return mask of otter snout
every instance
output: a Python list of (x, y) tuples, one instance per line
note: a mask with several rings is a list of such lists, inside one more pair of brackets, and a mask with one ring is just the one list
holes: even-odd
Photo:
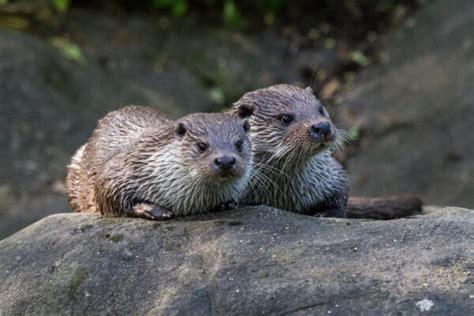
[(242, 167), (240, 162), (239, 164), (239, 158), (235, 154), (231, 153), (223, 153), (216, 155), (212, 161), (212, 168), (214, 171), (216, 176), (223, 179), (234, 178), (240, 176), (242, 172)]
[(325, 141), (330, 140), (334, 138), (334, 134), (333, 129), (329, 121), (322, 121), (324, 122), (319, 122), (312, 125), (311, 126), (309, 132), (312, 139), (319, 141)]
[(228, 155), (224, 155), (214, 159), (214, 167), (215, 165), (216, 169), (227, 170), (231, 169), (236, 163), (236, 158), (233, 156)]

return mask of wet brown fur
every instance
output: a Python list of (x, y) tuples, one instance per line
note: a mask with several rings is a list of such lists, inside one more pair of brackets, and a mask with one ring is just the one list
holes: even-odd
[[(134, 209), (139, 203), (147, 203), (167, 209), (177, 215), (184, 215), (210, 211), (221, 204), (240, 197), (249, 178), (251, 166), (251, 153), (250, 144), (242, 121), (221, 113), (207, 114), (198, 113), (189, 115), (174, 121), (150, 107), (130, 106), (110, 113), (100, 120), (91, 138), (74, 155), (70, 164), (66, 184), (71, 207), (77, 212), (98, 212), (109, 215), (124, 215), (135, 216)], [(231, 176), (222, 177), (212, 167), (212, 160), (223, 152), (233, 156), (238, 160)], [(208, 146), (208, 150), (202, 154), (196, 147), (197, 142), (205, 142)], [(234, 143), (240, 139), (243, 143), (241, 151), (236, 150)]]
[[(338, 139), (338, 132), (322, 104), (315, 97), (311, 88), (302, 89), (291, 85), (277, 85), (247, 93), (231, 107), (230, 114), (242, 118), (249, 118), (251, 125), (251, 134), (252, 148), (254, 155), (254, 170), (248, 190), (242, 199), (242, 203), (253, 204), (264, 204), (294, 212), (306, 214), (324, 214), (329, 216), (344, 217), (349, 188), (346, 172), (342, 167), (332, 156), (331, 149)], [(311, 138), (310, 130), (311, 126), (320, 122), (329, 122), (332, 132), (329, 138), (322, 142)], [(282, 124), (282, 115), (292, 114), (293, 120), (289, 125)]]

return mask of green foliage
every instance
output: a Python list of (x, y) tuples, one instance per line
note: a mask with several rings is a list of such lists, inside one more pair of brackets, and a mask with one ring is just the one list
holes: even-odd
[(24, 30), (29, 28), (30, 24), (29, 20), (23, 17), (11, 16), (0, 16), (0, 27), (8, 28), (9, 29)]
[(355, 142), (356, 141), (360, 138), (361, 134), (361, 132), (359, 128), (354, 127), (350, 129), (348, 133), (348, 136), (351, 142)]
[[(140, 1), (124, 0), (110, 0), (112, 6), (133, 8), (134, 7), (144, 9), (149, 7), (162, 10), (175, 17), (179, 18), (183, 17), (192, 11), (201, 14), (208, 14), (213, 17), (220, 16), (225, 24), (234, 28), (240, 29), (244, 29), (248, 27), (251, 21), (263, 21), (267, 24), (273, 24), (284, 7), (288, 2), (288, 0), (219, 0), (146, 0)], [(41, 9), (46, 9), (61, 14), (68, 11), (72, 4), (80, 5), (82, 1), (76, 0), (43, 0)], [(36, 0), (23, 0), (28, 5), (24, 6), (37, 9)], [(0, 5), (8, 5), (13, 2), (9, 0), (0, 0)], [(97, 2), (97, 6), (101, 8), (101, 2)]]
[(359, 51), (353, 51), (350, 55), (350, 59), (358, 64), (363, 67), (370, 65), (371, 61), (363, 52)]
[[(221, 20), (226, 25), (239, 29), (245, 29), (251, 26), (259, 26), (262, 22), (267, 25), (272, 25), (278, 22), (288, 23), (307, 30), (313, 28), (318, 24), (325, 23), (335, 26), (335, 33), (339, 30), (345, 31), (350, 25), (350, 31), (353, 37), (364, 38), (368, 31), (380, 32), (390, 23), (399, 23), (407, 11), (416, 7), (424, 0), (344, 0), (340, 1), (330, 0), (306, 1), (272, 0), (110, 0), (106, 1), (54, 0), (0, 0), (0, 25), (18, 29), (28, 28), (29, 24), (17, 19), (19, 17), (39, 20), (43, 21), (55, 14), (61, 14), (68, 11), (72, 5), (79, 7), (85, 3), (88, 7), (109, 10), (143, 10), (158, 9), (163, 13), (178, 18), (184, 17), (190, 13), (202, 16), (214, 22), (216, 18)], [(356, 52), (353, 57), (354, 61), (360, 64), (367, 64), (368, 60)], [(5, 17), (14, 18), (6, 21)], [(21, 6), (16, 5), (21, 2)]]
[(248, 23), (246, 19), (244, 18), (235, 4), (233, 0), (225, 0), (224, 3), (223, 12), (222, 14), (224, 22), (229, 25), (236, 28), (242, 29), (246, 27)]
[(258, 0), (260, 1), (256, 1), (256, 5), (263, 14), (264, 20), (264, 22), (268, 25), (272, 25), (275, 21), (277, 17), (277, 15), (283, 8), (286, 3), (286, 0)]
[(79, 46), (69, 40), (65, 38), (59, 37), (55, 37), (50, 40), (50, 41), (53, 46), (57, 48), (62, 55), (66, 58), (75, 62), (79, 64), (84, 64), (86, 60)]
[(160, 8), (168, 10), (172, 13), (173, 16), (177, 17), (181, 17), (185, 15), (187, 13), (188, 9), (188, 5), (186, 0), (152, 0), (152, 5), (156, 7), (156, 8)]
[(51, 0), (51, 4), (54, 9), (58, 12), (61, 13), (66, 12), (70, 5), (70, 0)]
[[(252, 16), (261, 16), (266, 24), (273, 24), (277, 17), (277, 15), (282, 9), (287, 2), (287, 0), (259, 0), (255, 1), (215, 0), (200, 1), (180, 0), (150, 0), (153, 6), (153, 7), (166, 10), (176, 17), (182, 17), (188, 13), (191, 9), (202, 10), (221, 11), (222, 20), (227, 25), (239, 29), (245, 29), (249, 24), (249, 18)], [(253, 14), (243, 14), (244, 10), (246, 12), (250, 12)]]

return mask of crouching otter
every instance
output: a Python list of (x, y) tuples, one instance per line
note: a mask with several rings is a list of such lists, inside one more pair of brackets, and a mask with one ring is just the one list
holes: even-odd
[(175, 121), (168, 118), (152, 108), (134, 106), (130, 106), (111, 112), (101, 119), (91, 138), (75, 154), (72, 159), (66, 181), (66, 186), (71, 207), (78, 212), (99, 212), (106, 215), (139, 217), (154, 220), (163, 220), (171, 217), (206, 212), (231, 206), (240, 198), (249, 181), (252, 165), (251, 145), (247, 135), (249, 128), (249, 123), (222, 113), (206, 114), (201, 113), (188, 115)]
[(276, 85), (247, 93), (231, 107), (230, 113), (240, 118), (249, 118), (251, 128), (250, 132), (254, 159), (254, 171), (248, 188), (241, 202), (247, 204), (264, 204), (293, 212), (313, 215), (318, 214), (334, 217), (344, 217), (348, 196), (349, 187), (347, 174), (343, 168), (332, 156), (331, 149), (338, 140), (338, 132), (323, 105), (316, 99), (311, 88), (302, 89), (291, 85)]

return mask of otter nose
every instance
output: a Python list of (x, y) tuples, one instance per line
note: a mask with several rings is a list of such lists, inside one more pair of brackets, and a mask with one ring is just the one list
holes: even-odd
[(311, 129), (312, 133), (313, 133), (320, 136), (327, 136), (331, 134), (331, 127), (329, 123), (330, 122), (320, 122), (322, 123), (318, 123), (311, 126)]
[(227, 156), (225, 155), (220, 157), (219, 157), (214, 160), (214, 164), (218, 167), (222, 169), (231, 169), (236, 162), (236, 158), (231, 156)]

